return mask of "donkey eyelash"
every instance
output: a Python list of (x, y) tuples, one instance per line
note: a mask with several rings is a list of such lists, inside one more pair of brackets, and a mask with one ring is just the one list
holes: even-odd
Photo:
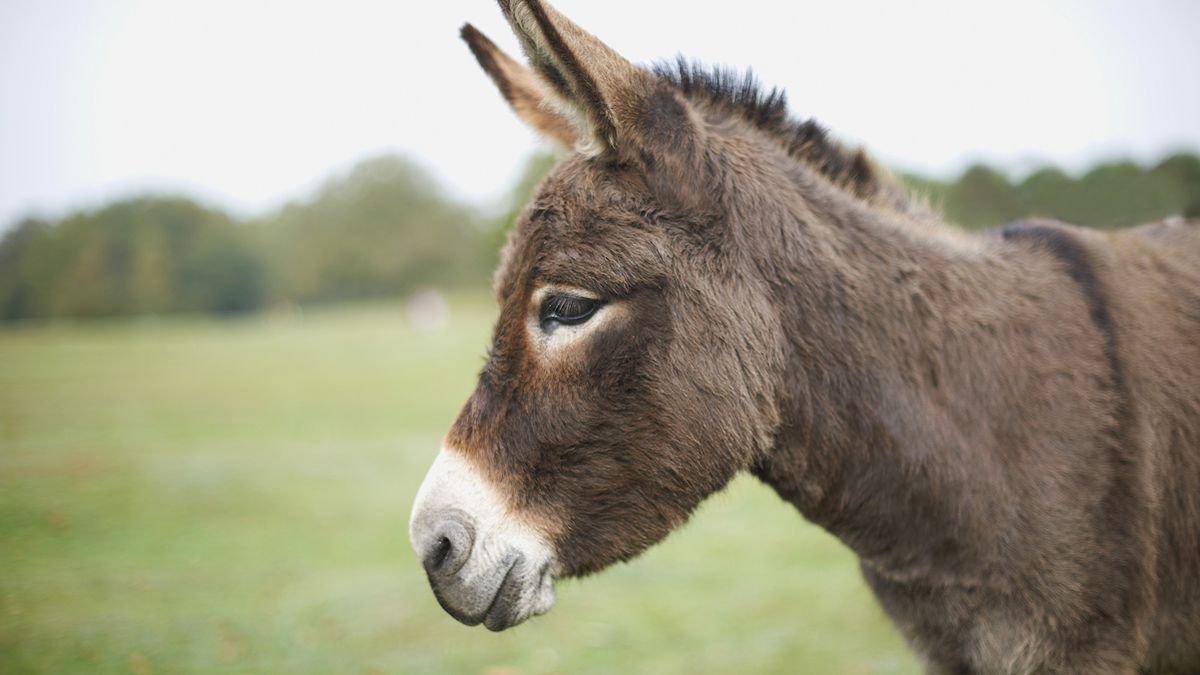
[(579, 325), (589, 320), (605, 303), (597, 299), (567, 294), (553, 294), (543, 300), (539, 312), (539, 324), (544, 331), (550, 332), (559, 325), (566, 325), (570, 326)]

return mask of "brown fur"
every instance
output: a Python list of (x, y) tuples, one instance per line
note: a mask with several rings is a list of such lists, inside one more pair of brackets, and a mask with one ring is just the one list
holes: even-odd
[[(541, 2), (500, 2), (542, 78), (584, 116), (601, 152), (567, 157), (544, 183), (512, 233), (496, 283), (501, 312), (490, 357), (475, 391), (446, 439), (505, 489), (511, 507), (545, 524), (564, 574), (583, 575), (638, 554), (685, 521), (694, 507), (744, 469), (858, 553), (867, 584), (932, 672), (1198, 672), (1200, 661), (1200, 223), (1169, 222), (1107, 234), (1044, 221), (968, 237), (904, 200), (902, 191), (860, 157), (833, 147), (818, 129), (788, 122), (780, 106), (687, 69), (653, 75), (631, 65)], [(530, 339), (531, 294), (547, 282), (586, 289), (611, 303), (610, 318), (560, 355), (541, 354)], [(505, 75), (479, 58), (504, 91)]]

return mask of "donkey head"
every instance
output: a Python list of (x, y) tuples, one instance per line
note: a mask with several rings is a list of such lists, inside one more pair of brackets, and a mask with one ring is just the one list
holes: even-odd
[(542, 185), (512, 232), (495, 280), (500, 313), (487, 363), (417, 495), (410, 525), (410, 537), (440, 604), (459, 621), (500, 631), (553, 606), (555, 577), (583, 575), (637, 555), (685, 521), (696, 505), (769, 447), (777, 422), (775, 382), (783, 347), (767, 284), (741, 259), (718, 164), (750, 164), (750, 154), (684, 96), (677, 84), (634, 65), (541, 1), (500, 1), (501, 8), (527, 53), (530, 67), (514, 61), (468, 24), (462, 34), (480, 63), (521, 118), (571, 151)]

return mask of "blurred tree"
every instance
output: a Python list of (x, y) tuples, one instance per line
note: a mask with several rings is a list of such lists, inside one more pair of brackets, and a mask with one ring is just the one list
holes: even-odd
[(261, 265), (241, 229), (226, 215), (182, 198), (147, 197), (118, 202), (94, 212), (78, 213), (54, 224), (32, 219), (24, 221), (0, 243), (0, 316), (6, 319), (57, 316), (103, 316), (182, 311), (227, 312), (250, 310), (261, 305), (265, 288)]
[(51, 227), (49, 223), (35, 218), (27, 218), (18, 223), (0, 242), (0, 320), (16, 319), (43, 316), (48, 303), (46, 296), (49, 283), (46, 273), (50, 270), (51, 262), (45, 259), (50, 255), (49, 239)]
[(385, 156), (360, 163), (349, 172), (326, 183), (309, 202), (288, 205), (264, 223), (261, 241), (270, 267), (273, 295), (278, 301), (317, 302), (400, 293), (428, 284), (449, 285), (482, 281), (488, 275), (478, 244), (479, 232), (474, 212), (447, 199), (425, 171), (401, 157)]
[(950, 220), (972, 229), (994, 226), (1026, 215), (1026, 207), (1005, 175), (987, 166), (976, 164), (967, 169), (958, 181), (947, 191), (944, 202), (945, 213)]
[(1151, 174), (1174, 185), (1177, 191), (1176, 203), (1182, 207), (1179, 214), (1191, 217), (1200, 217), (1200, 157), (1190, 154), (1178, 153), (1165, 158), (1151, 170)]
[(1021, 202), (1024, 206), (1023, 216), (1049, 217), (1072, 222), (1079, 222), (1081, 212), (1073, 206), (1079, 199), (1077, 182), (1057, 167), (1044, 167), (1033, 172), (1017, 185), (1017, 191)]
[(1100, 165), (1088, 171), (1079, 181), (1079, 198), (1072, 204), (1078, 215), (1076, 221), (1090, 226), (1108, 228), (1132, 225), (1179, 212), (1184, 205), (1174, 201), (1180, 197), (1174, 185), (1128, 161), (1121, 161)]

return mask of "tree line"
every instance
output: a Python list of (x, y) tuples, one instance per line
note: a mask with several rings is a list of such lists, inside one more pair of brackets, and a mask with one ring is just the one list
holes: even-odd
[(178, 196), (143, 196), (76, 213), (55, 221), (27, 217), (10, 229), (0, 243), (0, 320), (69, 316), (91, 317), (189, 312), (235, 314), (273, 306), (316, 303), (401, 294), (419, 286), (482, 285), (489, 277), (484, 239), (490, 224), (475, 211), (448, 198), (423, 169), (400, 157), (388, 156), (364, 161), (345, 174), (330, 179), (307, 200), (290, 203), (262, 218), (240, 221), (220, 209)]
[[(280, 305), (302, 305), (401, 295), (423, 287), (480, 287), (488, 282), (507, 228), (554, 159), (541, 154), (531, 159), (499, 216), (487, 216), (448, 197), (422, 168), (398, 156), (371, 158), (325, 183), (310, 199), (294, 202), (261, 218), (242, 221), (217, 208), (178, 196), (147, 196), (124, 200), (55, 220), (28, 217), (9, 229), (0, 242), (0, 321), (57, 317), (91, 317), (191, 312), (234, 314)], [(1075, 178), (1054, 167), (1041, 168), (1018, 181), (986, 165), (971, 166), (956, 179), (941, 181), (915, 175), (901, 176), (916, 192), (926, 195), (953, 222), (975, 230), (1030, 216), (1044, 216), (1100, 228), (1121, 227), (1175, 215), (1200, 216), (1200, 156), (1176, 153), (1147, 168), (1127, 160), (1101, 164)]]
[(969, 167), (955, 181), (938, 181), (911, 174), (901, 176), (917, 192), (926, 194), (949, 220), (970, 229), (981, 229), (1032, 216), (1040, 216), (1092, 227), (1109, 229), (1130, 226), (1173, 216), (1200, 217), (1200, 156), (1178, 152), (1147, 168), (1126, 159), (1098, 164), (1076, 178), (1053, 166), (1042, 167), (1019, 181), (1013, 181), (1004, 173), (982, 164)]

